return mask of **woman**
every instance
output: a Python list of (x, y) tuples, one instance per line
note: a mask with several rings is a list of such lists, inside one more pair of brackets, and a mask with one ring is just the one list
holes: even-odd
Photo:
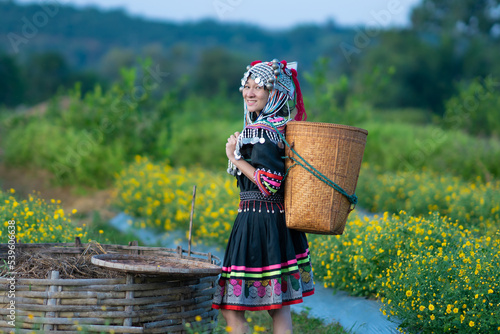
[[(290, 305), (302, 302), (302, 297), (314, 294), (314, 287), (307, 240), (303, 232), (288, 229), (285, 224), (284, 203), (284, 189), (285, 163), (283, 159), (284, 151), (284, 144), (280, 134), (284, 136), (286, 123), (291, 120), (291, 112), (296, 106), (297, 112), (294, 120), (301, 120), (305, 115), (296, 70), (288, 67), (285, 61), (280, 62), (276, 59), (270, 62), (255, 61), (248, 67), (242, 79), (240, 90), (244, 98), (245, 126), (241, 133), (236, 132), (227, 139), (226, 152), (229, 162), (228, 172), (236, 177), (240, 191), (240, 200), (239, 211), (233, 226), (224, 257), (222, 272), (214, 300), (213, 307), (220, 310), (233, 333), (250, 333), (245, 316), (245, 311), (267, 310), (273, 319), (273, 333), (292, 333), (292, 325)], [(292, 101), (295, 105), (289, 106)]]

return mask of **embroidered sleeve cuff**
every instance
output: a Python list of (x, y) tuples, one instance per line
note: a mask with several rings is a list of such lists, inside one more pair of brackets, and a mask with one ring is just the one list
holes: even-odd
[(259, 168), (255, 171), (254, 178), (261, 192), (266, 196), (272, 195), (277, 192), (280, 187), (283, 180), (283, 176), (281, 174), (268, 171)]

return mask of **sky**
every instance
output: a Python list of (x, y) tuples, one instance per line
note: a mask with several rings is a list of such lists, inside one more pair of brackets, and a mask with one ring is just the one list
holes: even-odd
[(47, 3), (56, 2), (62, 4), (72, 4), (78, 6), (92, 5), (104, 9), (122, 8), (134, 16), (140, 16), (152, 19), (173, 21), (177, 22), (194, 21), (206, 18), (211, 18), (221, 22), (234, 23), (234, 22), (254, 24), (267, 29), (286, 29), (299, 24), (317, 23), (322, 24), (330, 20), (341, 26), (375, 26), (379, 27), (402, 26), (409, 24), (409, 15), (413, 7), (423, 0), (296, 0), (280, 1), (258, 0), (100, 0), (16, 0), (20, 3)]

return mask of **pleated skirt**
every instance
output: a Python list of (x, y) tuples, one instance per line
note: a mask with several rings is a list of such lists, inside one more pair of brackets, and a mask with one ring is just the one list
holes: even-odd
[(286, 227), (283, 203), (272, 202), (257, 200), (240, 201), (240, 209), (233, 226), (225, 253), (223, 263), (222, 273), (219, 279), (213, 303), (214, 309), (248, 310), (252, 311), (278, 309), (285, 305), (301, 303), (304, 297), (314, 294), (314, 284), (308, 243), (305, 233), (290, 229)]

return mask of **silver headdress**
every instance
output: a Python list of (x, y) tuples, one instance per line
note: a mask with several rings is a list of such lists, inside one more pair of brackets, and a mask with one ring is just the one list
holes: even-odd
[(294, 100), (295, 88), (293, 81), (291, 68), (296, 70), (297, 64), (296, 62), (291, 63), (281, 62), (277, 59), (274, 59), (270, 62), (259, 62), (253, 65), (247, 66), (247, 70), (241, 80), (241, 85), (240, 90), (241, 92), (249, 77), (253, 78), (258, 85), (266, 88), (270, 91), (276, 89), (286, 94), (290, 100)]

